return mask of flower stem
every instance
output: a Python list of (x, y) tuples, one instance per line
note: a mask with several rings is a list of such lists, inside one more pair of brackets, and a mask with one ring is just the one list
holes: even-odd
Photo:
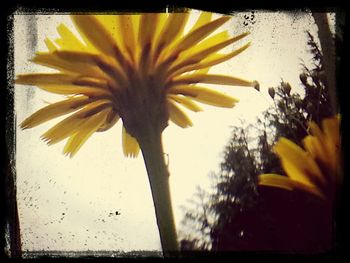
[(162, 250), (165, 257), (173, 256), (177, 254), (179, 250), (171, 202), (169, 183), (169, 173), (164, 160), (164, 155), (161, 136), (161, 131), (157, 131), (157, 129), (148, 129), (148, 131), (139, 142), (142, 152), (148, 175), (156, 214), (157, 223), (160, 235)]

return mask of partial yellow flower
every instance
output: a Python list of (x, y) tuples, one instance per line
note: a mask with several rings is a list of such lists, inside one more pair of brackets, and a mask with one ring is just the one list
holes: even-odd
[(219, 51), (245, 37), (248, 33), (232, 37), (225, 31), (213, 34), (219, 27), (231, 19), (228, 15), (212, 20), (212, 13), (202, 12), (193, 27), (184, 35), (184, 29), (189, 17), (190, 13), (151, 13), (139, 15), (72, 15), (71, 18), (83, 42), (62, 23), (57, 28), (60, 37), (53, 41), (47, 38), (45, 42), (49, 52), (38, 52), (32, 61), (37, 64), (56, 69), (57, 73), (42, 73), (18, 75), (15, 83), (36, 86), (48, 92), (65, 95), (67, 99), (52, 104), (36, 112), (22, 122), (21, 129), (31, 128), (62, 115), (72, 114), (41, 135), (49, 145), (68, 139), (63, 152), (72, 157), (93, 133), (108, 130), (121, 118), (123, 122), (122, 136), (124, 153), (128, 156), (137, 156), (139, 149), (139, 143), (146, 133), (146, 126), (151, 125), (162, 131), (168, 124), (169, 119), (183, 129), (193, 124), (183, 108), (196, 112), (203, 110), (197, 102), (220, 107), (233, 107), (238, 100), (212, 89), (196, 85), (197, 83), (255, 87), (258, 83), (229, 76), (207, 73), (210, 67), (228, 60), (248, 49), (250, 42), (231, 52), (224, 54)]
[(274, 148), (274, 150), (280, 159), (284, 170), (288, 177), (275, 174), (266, 174), (260, 175), (260, 179), (259, 184), (262, 185), (282, 188), (288, 190), (300, 190), (308, 192), (324, 199), (332, 200), (336, 192), (336, 189), (342, 179), (340, 138), (340, 116), (335, 117), (322, 120), (322, 129), (314, 122), (309, 122), (309, 130), (310, 134), (303, 139), (303, 149), (291, 141), (285, 138), (280, 138)]

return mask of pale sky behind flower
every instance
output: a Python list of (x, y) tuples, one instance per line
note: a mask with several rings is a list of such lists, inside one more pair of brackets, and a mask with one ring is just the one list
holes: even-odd
[[(18, 200), (23, 246), (23, 250), (156, 250), (161, 249), (153, 204), (146, 171), (141, 152), (136, 159), (124, 157), (122, 150), (121, 131), (121, 121), (108, 131), (94, 134), (73, 158), (66, 157), (62, 153), (65, 141), (49, 147), (39, 137), (62, 117), (28, 130), (16, 129), (16, 165)], [(196, 185), (207, 188), (211, 185), (208, 175), (211, 171), (218, 171), (224, 148), (230, 137), (232, 125), (239, 124), (241, 119), (251, 123), (272, 101), (267, 92), (268, 87), (276, 87), (282, 79), (290, 83), (294, 91), (300, 91), (299, 74), (301, 70), (301, 62), (311, 67), (311, 56), (307, 51), (305, 30), (309, 30), (317, 39), (316, 28), (310, 13), (265, 12), (256, 11), (252, 20), (245, 26), (244, 14), (251, 18), (251, 12), (236, 13), (234, 18), (224, 26), (232, 35), (248, 31), (252, 33), (234, 47), (239, 47), (251, 40), (252, 45), (237, 57), (212, 68), (210, 72), (226, 74), (251, 80), (259, 80), (261, 92), (251, 88), (211, 85), (217, 89), (241, 100), (235, 108), (225, 109), (203, 105), (204, 112), (195, 113), (187, 111), (194, 124), (192, 128), (182, 129), (171, 123), (163, 133), (163, 143), (165, 152), (168, 156), (171, 192), (176, 224), (179, 231), (184, 212), (179, 208), (187, 204), (186, 200), (192, 198)], [(14, 21), (14, 56), (15, 74), (34, 72), (49, 72), (48, 68), (38, 66), (27, 61), (38, 51), (45, 51), (44, 38), (48, 37), (53, 39), (58, 36), (56, 28), (62, 22), (74, 31), (72, 23), (67, 15), (42, 15), (38, 13), (35, 17), (16, 14)], [(16, 84), (15, 99), (16, 128), (27, 117), (49, 103), (57, 101), (62, 97), (31, 87)], [(29, 31), (28, 20), (34, 18), (37, 22), (37, 32)], [(37, 44), (35, 51), (27, 42), (34, 38)], [(199, 11), (194, 11), (190, 23), (194, 23)]]

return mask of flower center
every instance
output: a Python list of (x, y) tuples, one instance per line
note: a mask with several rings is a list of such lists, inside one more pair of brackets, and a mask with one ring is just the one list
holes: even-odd
[(123, 89), (118, 97), (118, 112), (123, 121), (123, 123), (127, 131), (134, 137), (139, 140), (144, 137), (150, 128), (162, 132), (168, 124), (169, 115), (167, 107), (165, 84), (153, 74), (149, 72), (141, 72), (130, 66), (127, 72), (129, 85)]

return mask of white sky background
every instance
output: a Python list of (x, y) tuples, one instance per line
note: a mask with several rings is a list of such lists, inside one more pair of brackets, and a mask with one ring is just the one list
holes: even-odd
[[(62, 153), (65, 141), (49, 147), (39, 137), (58, 120), (53, 120), (35, 128), (23, 131), (17, 128), (16, 157), (17, 186), (23, 250), (160, 250), (160, 242), (147, 175), (141, 153), (137, 159), (124, 158), (122, 150), (121, 133), (121, 122), (106, 132), (95, 133), (72, 159), (65, 157)], [(180, 208), (194, 194), (196, 185), (206, 188), (210, 185), (208, 175), (210, 171), (217, 171), (223, 149), (230, 137), (231, 130), (230, 126), (237, 124), (240, 119), (251, 121), (272, 102), (267, 93), (268, 87), (277, 86), (282, 79), (291, 83), (294, 89), (298, 88), (301, 58), (309, 67), (311, 57), (306, 51), (306, 29), (316, 36), (316, 27), (310, 14), (303, 13), (298, 16), (292, 13), (272, 13), (257, 11), (255, 15), (254, 24), (243, 25), (245, 13), (250, 16), (251, 12), (235, 14), (236, 18), (226, 25), (230, 33), (237, 34), (248, 30), (252, 33), (238, 47), (250, 40), (253, 45), (237, 57), (221, 65), (215, 67), (210, 71), (259, 81), (261, 89), (260, 93), (253, 89), (225, 86), (216, 88), (240, 99), (239, 105), (232, 109), (226, 109), (204, 106), (204, 112), (188, 113), (194, 124), (192, 128), (182, 129), (171, 123), (162, 134), (165, 151), (169, 156), (170, 184), (176, 223), (179, 230), (183, 214)], [(38, 50), (45, 51), (44, 38), (49, 36), (52, 40), (57, 37), (56, 27), (59, 23), (72, 24), (67, 16), (51, 15), (37, 15), (37, 32), (27, 32), (27, 19), (22, 15), (15, 15), (14, 42), (15, 74), (34, 72), (48, 72), (47, 68), (41, 67), (27, 61)], [(17, 126), (27, 117), (50, 102), (58, 101), (60, 96), (50, 94), (33, 87), (17, 85), (15, 95), (15, 111), (17, 119)], [(37, 34), (37, 50), (28, 48), (28, 39)], [(199, 14), (195, 13), (193, 19)]]

